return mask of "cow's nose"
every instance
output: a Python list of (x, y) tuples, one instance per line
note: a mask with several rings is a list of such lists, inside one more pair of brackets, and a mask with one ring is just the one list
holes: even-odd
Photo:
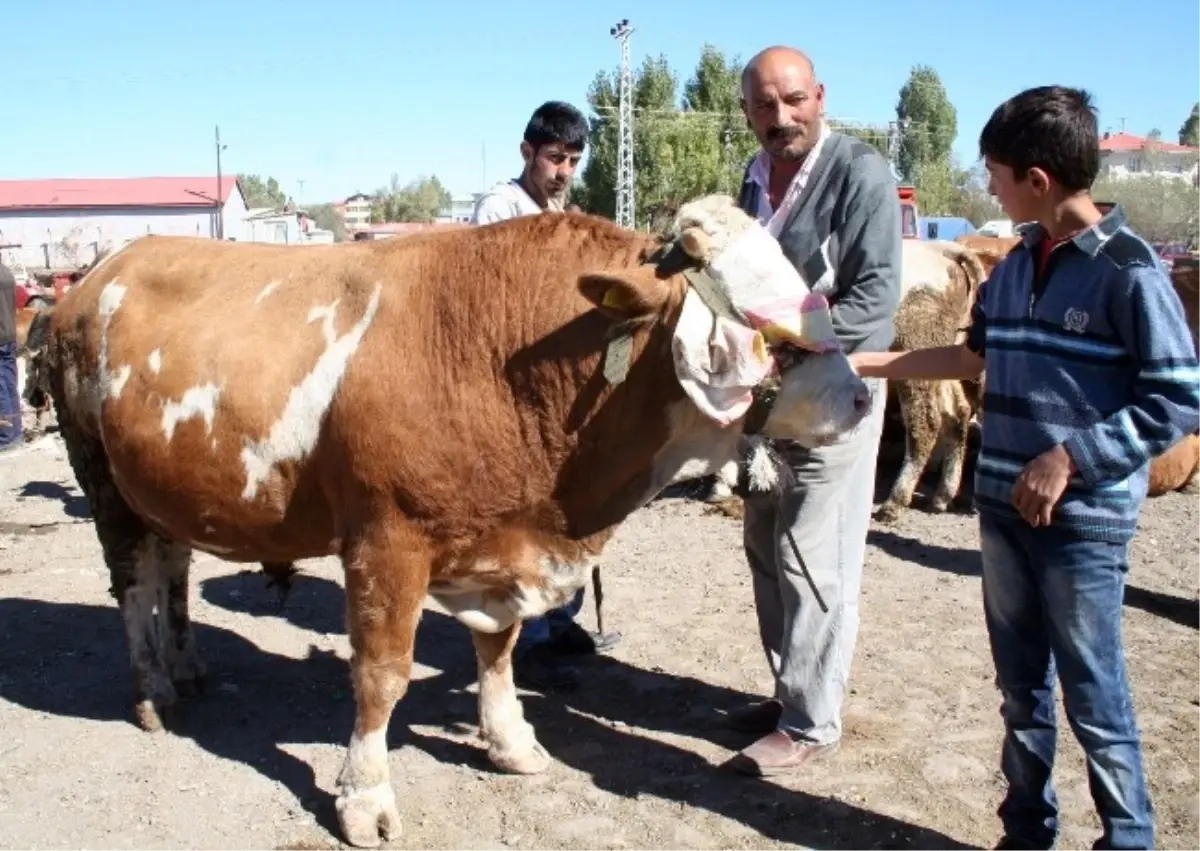
[(869, 389), (865, 388), (856, 391), (854, 398), (854, 408), (856, 413), (864, 414), (870, 411), (871, 403), (871, 395)]

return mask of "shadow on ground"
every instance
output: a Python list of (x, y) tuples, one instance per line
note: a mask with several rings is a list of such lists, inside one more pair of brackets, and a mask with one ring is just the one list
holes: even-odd
[[(773, 841), (819, 848), (970, 848), (947, 835), (848, 804), (728, 773), (694, 753), (620, 727), (627, 725), (719, 741), (725, 736), (714, 713), (745, 701), (745, 695), (691, 678), (628, 666), (607, 656), (588, 659), (587, 688), (568, 696), (522, 695), (525, 711), (545, 747), (557, 760), (589, 775), (597, 787), (626, 798), (650, 795), (734, 819)], [(308, 659), (299, 660), (268, 653), (230, 630), (197, 624), (197, 639), (210, 668), (209, 693), (183, 704), (169, 728), (212, 754), (242, 763), (286, 787), (331, 835), (339, 836), (332, 797), (318, 788), (311, 767), (280, 747), (289, 743), (346, 745), (355, 715), (346, 664), (334, 654), (313, 648)], [(122, 624), (115, 608), (20, 599), (0, 600), (0, 697), (35, 711), (85, 719), (130, 722), (130, 696), (124, 675), (128, 668)], [(410, 730), (409, 725), (438, 727), (458, 733), (477, 724), (475, 696), (466, 690), (475, 680), (474, 655), (468, 632), (447, 616), (427, 610), (419, 627), (416, 661), (439, 672), (414, 683), (393, 717), (388, 741), (393, 749), (409, 743), (445, 763), (492, 770), (481, 747)], [(337, 633), (344, 631), (342, 588), (327, 579), (301, 576), (280, 616), (306, 629)], [(202, 596), (212, 604), (259, 617), (273, 616), (278, 609), (260, 574), (245, 572), (202, 582)]]

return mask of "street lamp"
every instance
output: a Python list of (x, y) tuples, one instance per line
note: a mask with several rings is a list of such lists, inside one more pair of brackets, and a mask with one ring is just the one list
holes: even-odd
[(216, 205), (217, 213), (216, 230), (218, 240), (223, 239), (223, 205), (221, 155), (226, 146), (221, 144), (219, 130), (219, 126), (215, 126), (216, 170)]

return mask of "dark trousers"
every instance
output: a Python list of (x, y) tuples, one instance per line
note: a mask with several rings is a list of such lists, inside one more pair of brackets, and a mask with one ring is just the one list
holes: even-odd
[(18, 392), (16, 355), (17, 349), (16, 341), (0, 344), (0, 448), (17, 443), (22, 439), (21, 401)]

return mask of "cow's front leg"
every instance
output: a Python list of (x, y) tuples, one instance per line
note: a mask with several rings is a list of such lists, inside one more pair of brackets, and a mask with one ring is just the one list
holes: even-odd
[(524, 719), (521, 705), (517, 697), (513, 677), (512, 654), (520, 628), (519, 622), (497, 633), (472, 632), (478, 662), (480, 734), (487, 744), (489, 758), (496, 767), (509, 773), (532, 774), (545, 770), (551, 761), (549, 755), (537, 739), (532, 726)]
[(345, 558), (347, 617), (353, 655), (351, 665), (356, 704), (356, 723), (339, 778), (340, 792), (336, 805), (339, 820), (346, 842), (359, 847), (373, 847), (400, 836), (401, 822), (389, 776), (387, 728), (394, 707), (406, 692), (411, 673), (415, 635), (429, 574), (429, 564), (399, 550), (398, 534), (392, 534), (388, 543), (354, 547)]

